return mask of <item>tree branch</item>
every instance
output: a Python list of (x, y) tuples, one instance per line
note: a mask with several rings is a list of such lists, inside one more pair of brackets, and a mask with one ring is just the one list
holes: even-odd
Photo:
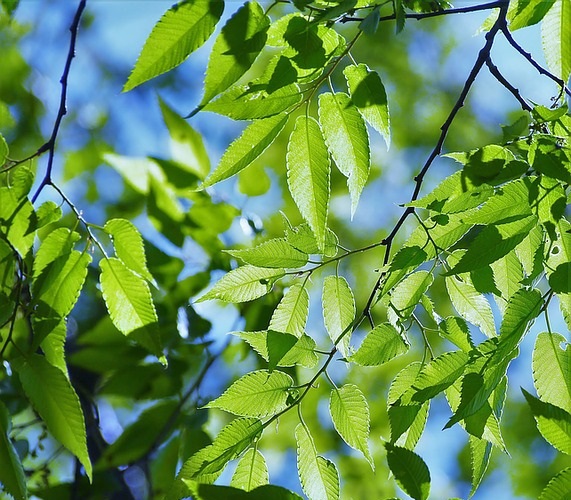
[(490, 56), (486, 60), (486, 64), (491, 74), (497, 79), (499, 83), (507, 89), (516, 99), (520, 104), (523, 110), (531, 112), (533, 108), (527, 102), (521, 95), (518, 89), (513, 86), (501, 73), (495, 64), (492, 61)]
[(569, 96), (571, 96), (571, 91), (564, 81), (537, 63), (531, 54), (523, 49), (515, 40), (508, 28), (506, 24), (500, 28), (509, 44), (515, 49), (541, 74), (551, 79), (561, 87), (561, 95), (564, 91)]
[[(475, 80), (489, 56), (497, 33), (507, 27), (506, 18), (508, 3), (507, 1), (497, 2), (500, 9), (499, 17), (485, 37), (486, 41), (480, 52), (468, 76), (457, 100), (446, 120), (441, 127), (441, 132), (436, 144), (419, 173), (414, 177), (415, 187), (412, 195), (409, 201), (415, 201), (419, 195), (425, 175), (435, 160), (440, 155), (445, 140), (449, 130), (454, 120), (460, 109), (464, 106), (465, 100)], [(398, 232), (406, 220), (415, 210), (411, 207), (407, 207), (393, 228), (392, 232), (382, 241), (386, 248), (383, 263), (383, 267), (389, 263), (392, 244)], [(386, 275), (386, 271), (382, 271), (368, 299), (364, 313), (368, 315)]]
[(55, 146), (61, 123), (63, 118), (67, 113), (66, 103), (67, 99), (68, 79), (71, 67), (72, 61), (75, 55), (75, 50), (78, 30), (81, 18), (86, 5), (86, 0), (80, 0), (74, 18), (70, 27), (71, 34), (68, 53), (66, 61), (60, 82), (62, 88), (59, 107), (50, 138), (44, 145), (39, 148), (35, 156), (38, 156), (48, 151), (48, 159), (46, 172), (38, 188), (32, 198), (32, 203), (35, 202), (44, 187), (53, 183), (51, 178), (55, 153)]

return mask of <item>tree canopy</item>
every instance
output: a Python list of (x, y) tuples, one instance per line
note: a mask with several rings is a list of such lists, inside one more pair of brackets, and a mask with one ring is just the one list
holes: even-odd
[[(443, 0), (283, 0), (237, 4), (220, 0), (182, 0), (165, 10), (150, 31), (129, 68), (112, 49), (132, 43), (128, 24), (108, 43), (99, 20), (111, 6), (83, 0), (50, 7), (63, 21), (52, 44), (38, 16), (30, 20), (17, 0), (0, 1), (0, 491), (14, 498), (294, 499), (483, 497), (494, 491), (494, 471), (510, 472), (499, 493), (551, 500), (571, 496), (571, 277), (571, 226), (567, 201), (571, 182), (571, 118), (568, 109), (571, 62), (571, 0), (503, 0), (454, 6)], [(541, 50), (529, 49), (519, 29), (540, 26)]]

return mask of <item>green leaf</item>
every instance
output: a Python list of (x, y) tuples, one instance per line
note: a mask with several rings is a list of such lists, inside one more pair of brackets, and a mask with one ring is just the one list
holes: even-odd
[(342, 334), (343, 336), (338, 346), (343, 356), (347, 355), (351, 332), (350, 328), (355, 318), (356, 309), (353, 294), (351, 289), (345, 278), (337, 276), (329, 276), (324, 279), (322, 298), (322, 306), (324, 321), (329, 336), (335, 344)]
[(246, 491), (250, 491), (269, 482), (269, 474), (264, 456), (255, 448), (250, 448), (242, 457), (238, 463), (229, 485)]
[(538, 428), (543, 437), (553, 446), (558, 450), (567, 454), (571, 454), (571, 414), (562, 409), (557, 406), (542, 401), (521, 388), (524, 395), (536, 420)]
[(570, 149), (561, 143), (561, 139), (550, 135), (540, 134), (534, 135), (528, 151), (528, 161), (533, 169), (554, 179), (558, 179), (567, 184), (571, 181)]
[(540, 495), (539, 500), (557, 500), (571, 496), (571, 467), (568, 468), (564, 469), (551, 479)]
[(288, 333), (277, 332), (270, 329), (266, 334), (268, 368), (270, 372), (276, 368), (284, 357), (293, 347), (297, 343), (298, 339), (297, 337)]
[(466, 281), (454, 276), (446, 276), (446, 287), (452, 303), (457, 312), (465, 319), (471, 323), (479, 327), (486, 336), (491, 337), (496, 335), (494, 317), (489, 303), (485, 296), (479, 293), (469, 281)]
[(236, 381), (219, 397), (207, 404), (205, 408), (218, 408), (237, 415), (244, 416), (260, 417), (273, 416), (288, 407), (288, 400), (293, 384), (293, 379), (285, 373), (277, 371), (258, 370), (247, 374)]
[(448, 274), (456, 274), (474, 270), (492, 263), (506, 255), (525, 239), (528, 233), (535, 227), (538, 219), (534, 215), (511, 222), (495, 225), (488, 225), (483, 228), (470, 245), (465, 253), (457, 264), (450, 270)]
[(337, 254), (339, 242), (337, 237), (334, 232), (329, 229), (326, 230), (325, 243), (325, 248), (322, 252), (318, 247), (316, 238), (308, 224), (304, 223), (298, 226), (286, 229), (286, 239), (293, 247), (307, 254), (316, 254), (320, 253), (328, 257), (332, 257)]
[(296, 428), (295, 433), (297, 444), (297, 466), (301, 485), (304, 492), (310, 500), (338, 500), (340, 487), (339, 484), (339, 475), (334, 463), (318, 455), (311, 435), (305, 425), (300, 423)]
[(215, 42), (211, 51), (204, 81), (204, 95), (200, 105), (204, 105), (239, 79), (251, 66), (265, 44), (267, 37), (266, 33), (270, 23), (261, 6), (256, 1), (246, 3), (236, 11), (223, 27)]
[(269, 293), (276, 281), (285, 275), (285, 271), (281, 269), (263, 268), (247, 265), (230, 271), (225, 275), (205, 294), (196, 301), (201, 302), (206, 300), (217, 299), (229, 302), (245, 302), (253, 300)]
[(544, 401), (558, 406), (571, 414), (571, 350), (565, 338), (560, 334), (544, 332), (537, 336), (533, 352), (532, 369), (535, 387), (540, 398)]
[(385, 443), (385, 447), (387, 451), (387, 461), (390, 469), (400, 487), (410, 496), (416, 500), (427, 500), (430, 490), (430, 473), (426, 465), (420, 456), (407, 449), (395, 446), (389, 443)]
[(219, 0), (194, 0), (180, 2), (169, 9), (154, 27), (146, 41), (135, 65), (123, 89), (126, 92), (147, 81), (178, 66), (194, 51), (200, 47), (209, 38), (221, 16), (224, 8), (224, 2)]
[(1, 168), (4, 164), (7, 158), (9, 153), (9, 149), (5, 139), (0, 133), (0, 166)]
[(474, 346), (473, 343), (468, 326), (463, 318), (449, 316), (439, 323), (439, 330), (442, 337), (448, 340), (465, 352), (470, 352)]
[(79, 399), (68, 379), (59, 369), (49, 364), (44, 357), (33, 353), (23, 361), (15, 366), (24, 390), (32, 405), (46, 425), (50, 433), (81, 462), (90, 481), (92, 477), (92, 468), (87, 449), (85, 423)]
[(154, 280), (146, 265), (146, 258), (144, 248), (143, 240), (137, 228), (130, 222), (124, 219), (111, 219), (105, 223), (104, 229), (112, 238), (116, 256), (132, 271), (153, 284)]
[(368, 123), (383, 136), (388, 148), (390, 144), (390, 118), (387, 97), (385, 89), (380, 77), (376, 71), (371, 70), (364, 64), (346, 66), (344, 73), (350, 92), (352, 102), (358, 109)]
[(429, 400), (423, 404), (412, 402), (411, 396), (415, 392), (410, 390), (422, 367), (421, 362), (413, 362), (402, 369), (397, 375), (391, 384), (388, 395), (387, 403), (389, 404), (388, 413), (391, 432), (391, 443), (411, 450), (415, 447), (425, 428), (428, 416), (429, 408)]
[(259, 486), (248, 492), (234, 487), (208, 484), (196, 484), (196, 490), (192, 490), (193, 499), (198, 500), (265, 500), (269, 499), (274, 500), (303, 500), (300, 496), (284, 488), (273, 485), (265, 485)]
[(408, 276), (395, 287), (392, 293), (390, 302), (392, 307), (389, 312), (397, 315), (400, 319), (404, 320), (410, 317), (421, 298), (426, 292), (433, 282), (433, 275), (426, 271), (419, 271)]
[(530, 192), (530, 183), (528, 179), (522, 179), (513, 181), (501, 186), (478, 210), (465, 217), (464, 222), (472, 224), (498, 224), (513, 218), (522, 218), (531, 215), (531, 208), (529, 204)]
[(9, 435), (11, 428), (10, 416), (6, 407), (0, 401), (0, 483), (8, 494), (17, 500), (23, 500), (28, 498), (26, 486), (26, 480), (23, 467)]
[(299, 268), (304, 266), (308, 260), (308, 255), (298, 250), (289, 244), (284, 238), (275, 239), (269, 240), (254, 248), (239, 250), (225, 250), (232, 256), (240, 259), (246, 263), (254, 266), (272, 268)]
[(304, 334), (306, 324), (309, 310), (309, 296), (305, 287), (299, 284), (294, 284), (289, 288), (280, 301), (273, 313), (269, 325), (269, 329), (280, 332), (292, 334), (299, 338)]
[(173, 160), (179, 164), (185, 166), (186, 170), (194, 174), (200, 179), (204, 179), (210, 170), (210, 161), (205, 147), (201, 135), (190, 126), (188, 122), (166, 104), (163, 100), (159, 98), (159, 102), (163, 119), (170, 133), (170, 148)]
[(103, 298), (114, 326), (124, 335), (131, 336), (144, 347), (159, 358), (163, 359), (162, 348), (158, 320), (149, 287), (145, 280), (135, 274), (121, 261), (115, 258), (105, 258), (100, 261), (101, 272), (100, 281)]
[(237, 457), (259, 437), (263, 430), (262, 422), (254, 418), (236, 418), (222, 429), (211, 444), (195, 453), (185, 462), (177, 476), (177, 480), (194, 480), (205, 483), (211, 483), (215, 481), (229, 461)]
[(330, 412), (333, 423), (338, 433), (347, 444), (362, 453), (374, 470), (374, 464), (373, 459), (370, 453), (368, 441), (370, 430), (369, 408), (366, 398), (357, 386), (352, 384), (346, 384), (339, 388), (335, 388), (331, 390), (329, 405)]
[(234, 86), (214, 100), (205, 105), (203, 110), (217, 113), (236, 120), (255, 120), (274, 116), (289, 110), (301, 101), (302, 95), (297, 84), (293, 83), (274, 89), (266, 82), (254, 81), (247, 85)]
[(468, 354), (463, 351), (445, 352), (431, 361), (421, 370), (412, 386), (415, 392), (411, 400), (421, 403), (432, 398), (447, 388), (462, 376), (464, 372), (469, 359)]
[(295, 127), (290, 137), (287, 150), (287, 179), (289, 190), (302, 216), (308, 223), (315, 236), (320, 251), (324, 251), (326, 243), (328, 209), (330, 193), (330, 167), (329, 156), (320, 127), (315, 119), (305, 116), (299, 116), (296, 121)]
[(327, 146), (338, 168), (347, 179), (348, 186), (351, 199), (351, 216), (354, 215), (361, 193), (368, 179), (370, 164), (369, 140), (365, 124), (357, 109), (345, 93), (324, 93), (319, 95), (319, 120)]
[(409, 347), (395, 328), (390, 323), (384, 323), (377, 326), (369, 332), (362, 342), (359, 348), (353, 355), (349, 357), (349, 361), (353, 362), (361, 366), (377, 366), (385, 363), (397, 356), (406, 353)]
[(543, 19), (541, 32), (542, 38), (543, 50), (548, 68), (557, 76), (565, 82), (567, 82), (571, 73), (571, 44), (568, 43), (571, 38), (571, 3), (567, 0), (555, 0), (552, 6)]
[(492, 444), (484, 439), (480, 439), (471, 435), (469, 437), (469, 443), (471, 462), (471, 484), (470, 497), (473, 496), (481, 482), (490, 462), (492, 448)]
[(501, 312), (504, 313), (509, 300), (521, 287), (521, 283), (524, 278), (522, 266), (515, 251), (512, 251), (502, 258), (491, 264), (493, 275), (495, 285), (501, 293), (500, 297), (495, 297)]
[(510, 32), (521, 28), (534, 25), (542, 20), (552, 6), (555, 0), (519, 0), (510, 3), (510, 7), (508, 10), (508, 19)]
[[(272, 360), (279, 366), (285, 367), (297, 365), (301, 365), (308, 368), (312, 368), (317, 364), (318, 356), (315, 351), (316, 347), (315, 341), (306, 334), (302, 334), (294, 345), (285, 353), (281, 359), (277, 360), (280, 349), (275, 349)], [(268, 351), (268, 333), (273, 330), (253, 332), (231, 332), (248, 343), (260, 356), (270, 363), (270, 354)], [(288, 345), (289, 334), (282, 334), (284, 337), (280, 342), (283, 352), (283, 346)], [(275, 338), (279, 332), (273, 332)]]
[(5, 238), (18, 252), (22, 256), (26, 256), (32, 247), (34, 242), (37, 219), (33, 206), (26, 196), (19, 197), (16, 189), (10, 188), (0, 187), (0, 215), (0, 236)]
[(269, 147), (285, 125), (289, 117), (287, 114), (278, 114), (271, 117), (255, 121), (244, 130), (241, 136), (237, 139), (227, 148), (215, 170), (207, 177), (202, 187), (205, 188), (211, 186), (236, 174), (247, 167)]
[(48, 225), (53, 222), (60, 220), (62, 216), (62, 212), (61, 207), (54, 202), (49, 200), (41, 204), (36, 211), (37, 219), (37, 225), (38, 229)]

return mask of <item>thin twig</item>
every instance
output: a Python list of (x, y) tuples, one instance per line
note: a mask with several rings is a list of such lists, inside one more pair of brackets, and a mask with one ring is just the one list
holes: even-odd
[[(446, 9), (438, 11), (423, 13), (408, 13), (404, 14), (404, 18), (419, 20), (430, 18), (462, 13), (468, 13), (486, 10), (490, 10), (496, 8), (501, 8), (504, 1), (501, 0), (479, 5), (459, 8)], [(352, 22), (360, 22), (365, 19), (361, 17), (346, 17), (340, 20), (341, 23)], [(394, 20), (396, 19), (396, 14), (393, 14), (385, 16), (379, 18), (379, 22)]]
[(518, 89), (513, 86), (501, 73), (496, 65), (492, 61), (490, 56), (486, 60), (486, 64), (490, 72), (498, 81), (502, 85), (513, 95), (520, 104), (523, 110), (531, 112), (533, 108), (527, 102), (521, 95)]
[(52, 174), (56, 142), (62, 120), (67, 113), (67, 109), (66, 104), (67, 100), (68, 80), (72, 62), (75, 55), (75, 50), (78, 30), (82, 14), (85, 8), (87, 0), (80, 0), (72, 23), (70, 27), (71, 34), (68, 53), (63, 72), (60, 81), (62, 89), (60, 96), (60, 103), (50, 139), (39, 149), (35, 156), (38, 156), (44, 152), (48, 151), (48, 158), (46, 171), (44, 176), (32, 199), (32, 203), (35, 202), (44, 187), (52, 184)]
[[(506, 17), (508, 5), (507, 1), (496, 2), (500, 8), (500, 12), (498, 18), (490, 30), (485, 36), (486, 42), (480, 51), (471, 71), (466, 80), (462, 90), (455, 104), (443, 125), (441, 127), (441, 132), (436, 144), (419, 173), (414, 177), (415, 187), (412, 195), (410, 201), (415, 201), (419, 195), (425, 175), (435, 160), (441, 153), (443, 145), (449, 130), (457, 114), (464, 105), (465, 101), (470, 90), (482, 68), (489, 56), (494, 42), (495, 37), (499, 31), (503, 31), (503, 27), (506, 26)], [(408, 217), (414, 212), (414, 208), (407, 207), (393, 228), (392, 232), (382, 241), (386, 248), (384, 257), (383, 266), (387, 265), (390, 258), (391, 249), (394, 238)], [(370, 295), (364, 310), (369, 312), (386, 275), (386, 271), (381, 273)]]
[(535, 60), (531, 54), (523, 49), (514, 39), (506, 24), (500, 27), (506, 39), (510, 44), (515, 49), (541, 74), (551, 79), (561, 87), (561, 93), (565, 92), (569, 96), (571, 96), (571, 91), (563, 80), (552, 73), (535, 61)]

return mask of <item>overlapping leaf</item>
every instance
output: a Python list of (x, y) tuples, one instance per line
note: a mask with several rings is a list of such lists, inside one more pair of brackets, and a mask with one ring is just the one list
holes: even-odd
[(329, 180), (330, 176), (330, 165), (328, 153), (319, 124), (315, 119), (305, 116), (299, 116), (296, 121), (295, 127), (289, 139), (287, 154), (287, 179), (290, 192), (301, 214), (308, 223), (315, 236), (320, 251), (324, 250), (326, 242), (327, 226), (327, 219), (330, 190)]
[(10, 417), (8, 411), (2, 402), (0, 404), (0, 482), (7, 493), (17, 500), (23, 500), (28, 497), (27, 492), (25, 475), (23, 467), (12, 442), (9, 437), (9, 433), (11, 429)]
[(222, 14), (224, 7), (224, 2), (217, 0), (195, 0), (191, 2), (181, 2), (170, 8), (153, 28), (122, 91), (129, 91), (142, 83), (170, 70), (182, 63), (190, 54), (202, 45), (209, 38)]
[(279, 238), (266, 241), (258, 246), (250, 249), (238, 250), (226, 250), (229, 254), (240, 259), (246, 263), (257, 267), (280, 268), (297, 268), (302, 267), (308, 262), (308, 255), (298, 250), (292, 246), (283, 238)]
[(269, 476), (266, 462), (264, 456), (255, 448), (250, 448), (241, 458), (237, 465), (229, 485), (242, 490), (250, 491), (269, 482)]

